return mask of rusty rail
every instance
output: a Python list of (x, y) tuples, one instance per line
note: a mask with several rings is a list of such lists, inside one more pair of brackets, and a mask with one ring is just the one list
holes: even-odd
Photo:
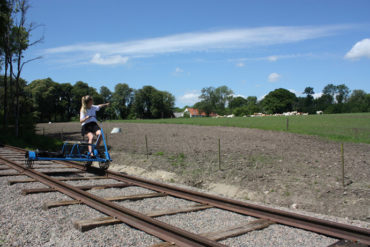
[[(354, 226), (316, 218), (299, 214), (271, 208), (252, 204), (208, 194), (189, 190), (178, 187), (144, 179), (134, 176), (111, 171), (106, 171), (106, 177), (138, 186), (177, 197), (213, 206), (222, 209), (246, 215), (260, 218), (270, 220), (277, 223), (314, 232), (336, 238), (349, 240), (365, 244), (370, 245), (370, 230)], [(79, 169), (84, 170), (85, 168), (81, 165), (75, 162), (57, 162), (59, 163), (72, 166)], [(91, 168), (91, 172), (96, 172), (94, 168)], [(16, 150), (23, 151), (22, 149), (16, 148)]]
[(21, 165), (15, 162), (13, 162), (0, 156), (0, 160), (4, 161), (5, 164), (28, 176), (77, 200), (101, 212), (111, 216), (131, 226), (141, 230), (168, 242), (172, 242), (179, 246), (189, 247), (204, 246), (226, 246), (217, 242), (170, 225), (154, 219), (145, 215), (120, 206), (107, 200), (84, 191), (66, 183), (55, 179), (40, 172), (30, 169), (26, 169)]

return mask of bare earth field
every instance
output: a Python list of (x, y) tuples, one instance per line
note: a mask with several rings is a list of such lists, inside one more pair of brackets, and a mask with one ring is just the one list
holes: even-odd
[[(289, 133), (243, 128), (163, 124), (107, 123), (101, 124), (107, 134), (114, 127), (122, 127), (122, 133), (108, 135), (108, 141), (112, 157), (114, 161), (110, 169), (148, 177), (165, 181), (185, 184), (232, 197), (324, 214), (343, 217), (370, 222), (370, 144), (344, 143), (345, 167), (345, 190), (342, 186), (340, 143), (322, 139), (318, 137), (301, 135)], [(81, 140), (80, 123), (72, 123), (38, 124), (38, 133), (42, 134), (44, 128), (45, 135), (58, 136), (63, 132), (63, 138), (70, 140)], [(219, 137), (221, 141), (221, 170), (218, 161), (218, 141)], [(148, 140), (149, 158), (146, 157), (145, 134)]]

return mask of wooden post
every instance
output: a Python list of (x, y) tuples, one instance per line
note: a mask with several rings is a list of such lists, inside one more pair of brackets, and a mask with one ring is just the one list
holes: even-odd
[(345, 179), (344, 172), (344, 147), (342, 142), (341, 144), (341, 155), (342, 171), (342, 184), (344, 189), (345, 185), (345, 182), (344, 177)]
[(60, 133), (60, 137), (63, 142), (63, 127)]
[(149, 153), (148, 148), (148, 144), (147, 135), (145, 135), (146, 151), (146, 154), (148, 160)]
[(218, 140), (218, 156), (219, 170), (221, 170), (221, 150), (220, 137)]
[(42, 133), (44, 137), (45, 134), (45, 128), (43, 126), (43, 130)]
[(286, 121), (286, 131), (290, 130), (289, 129), (289, 119), (287, 116)]

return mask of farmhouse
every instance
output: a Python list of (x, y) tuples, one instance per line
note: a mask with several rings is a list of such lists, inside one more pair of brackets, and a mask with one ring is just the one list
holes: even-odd
[[(187, 113), (189, 113), (189, 116), (192, 117), (206, 117), (207, 115), (206, 113), (194, 108), (186, 108), (184, 112), (184, 114)], [(209, 115), (210, 117), (214, 117), (218, 115), (214, 113), (210, 113)]]

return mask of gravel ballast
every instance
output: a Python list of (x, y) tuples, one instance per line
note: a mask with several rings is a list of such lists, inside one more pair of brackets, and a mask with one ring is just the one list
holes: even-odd
[[(24, 176), (0, 177), (1, 198), (0, 205), (0, 245), (7, 246), (150, 246), (161, 241), (160, 239), (130, 227), (125, 224), (120, 224), (98, 228), (82, 233), (73, 227), (73, 221), (97, 218), (105, 215), (85, 205), (76, 205), (54, 208), (44, 211), (42, 207), (45, 201), (66, 200), (72, 199), (58, 192), (35, 194), (24, 196), (20, 195), (23, 189), (47, 187), (40, 183), (29, 183), (8, 185), (7, 180), (21, 179), (28, 178)], [(231, 246), (327, 246), (338, 240), (317, 234), (285, 226), (275, 224), (259, 231), (255, 231), (241, 236), (224, 240), (221, 243)], [(222, 210), (213, 208), (205, 210), (168, 216), (157, 217), (156, 219), (194, 233), (201, 233), (218, 231), (223, 229), (255, 220), (253, 217), (245, 216)], [(175, 209), (187, 207), (196, 203), (189, 201), (168, 196), (134, 201), (127, 201), (117, 202), (117, 204), (142, 213), (147, 213), (155, 211)], [(134, 186), (118, 189), (90, 190), (89, 193), (104, 197), (153, 193), (154, 191)], [(85, 185), (119, 183), (118, 181), (107, 179), (102, 180), (68, 181), (72, 185)], [(332, 220), (348, 224), (349, 220), (333, 217), (326, 217)], [(357, 225), (363, 227), (370, 227), (367, 223), (351, 221)], [(189, 188), (188, 186), (178, 185), (182, 187)], [(198, 191), (203, 190), (191, 188)], [(314, 215), (306, 212), (307, 215)]]

